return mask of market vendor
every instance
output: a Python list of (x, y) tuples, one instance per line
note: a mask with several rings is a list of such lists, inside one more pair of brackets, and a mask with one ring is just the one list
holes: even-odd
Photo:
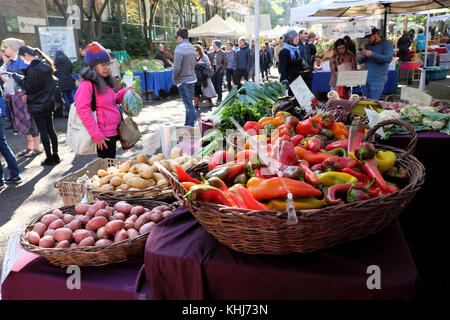
[(164, 46), (163, 44), (159, 44), (158, 47), (158, 49), (155, 54), (154, 59), (162, 61), (164, 65), (164, 68), (170, 68), (172, 65), (166, 58), (164, 54), (165, 51)]
[(362, 89), (364, 96), (370, 99), (376, 100), (380, 99), (385, 85), (388, 79), (389, 65), (393, 58), (393, 47), (391, 42), (385, 39), (382, 39), (379, 34), (379, 30), (375, 27), (367, 27), (365, 31), (365, 38), (367, 42), (365, 49), (360, 51), (360, 57), (357, 59), (359, 64), (365, 63), (365, 69), (368, 70), (368, 74), (366, 84)]

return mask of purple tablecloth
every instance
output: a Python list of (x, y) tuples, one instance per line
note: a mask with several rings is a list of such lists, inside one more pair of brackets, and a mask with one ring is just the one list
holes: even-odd
[[(273, 255), (249, 255), (235, 251), (221, 244), (201, 226), (185, 208), (181, 207), (174, 214), (155, 226), (147, 242), (145, 252), (145, 272), (150, 284), (153, 299), (263, 299), (267, 300), (290, 299), (415, 299), (417, 295), (418, 274), (397, 220), (387, 228), (375, 235), (314, 253), (305, 254)], [(381, 290), (369, 290), (366, 284), (368, 277), (367, 268), (372, 265), (378, 265), (381, 270)]]
[[(143, 259), (141, 258), (131, 261), (103, 266), (93, 267), (81, 267), (81, 289), (76, 289), (68, 290), (66, 282), (73, 273), (66, 273), (67, 269), (54, 266), (48, 263), (43, 257), (21, 250), (19, 258), (11, 272), (2, 285), (2, 299), (7, 300), (133, 300), (135, 293), (135, 285), (138, 274), (143, 264)], [(146, 285), (142, 290), (148, 300), (150, 297), (149, 287)]]
[[(447, 200), (449, 195), (448, 191), (450, 178), (449, 164), (450, 136), (442, 133), (430, 132), (418, 132), (418, 140), (414, 155), (426, 167), (425, 183), (411, 202), (400, 215), (400, 222), (423, 283), (425, 298), (443, 298), (448, 296), (450, 281), (445, 275), (447, 272), (446, 255), (443, 253), (448, 251), (448, 229), (449, 223), (448, 214), (449, 210)], [(395, 135), (386, 140), (378, 140), (379, 143), (405, 149), (410, 140), (410, 135)]]

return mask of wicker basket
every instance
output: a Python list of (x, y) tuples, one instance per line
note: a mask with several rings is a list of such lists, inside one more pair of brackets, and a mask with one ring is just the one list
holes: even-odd
[[(21, 237), (21, 244), (24, 249), (30, 252), (44, 257), (52, 264), (57, 266), (64, 267), (71, 265), (84, 266), (100, 266), (114, 263), (118, 263), (133, 259), (142, 255), (144, 251), (145, 244), (150, 231), (142, 235), (116, 243), (97, 247), (93, 246), (77, 248), (43, 248), (29, 243), (26, 236), (27, 232), (33, 229), (35, 223), (39, 221), (41, 217), (53, 211), (53, 210), (36, 215), (30, 219)], [(167, 205), (174, 209), (176, 205), (170, 205), (167, 203), (156, 201), (141, 203), (135, 200), (134, 205), (142, 205), (150, 209), (162, 205)], [(74, 204), (60, 208), (63, 214), (68, 214), (75, 215)], [(109, 205), (113, 205), (115, 202), (108, 202)]]
[[(287, 225), (287, 212), (261, 211), (233, 208), (210, 203), (198, 202), (193, 202), (183, 197), (187, 191), (172, 174), (162, 168), (161, 173), (166, 176), (175, 191), (175, 196), (181, 204), (188, 208), (201, 225), (221, 243), (235, 250), (250, 254), (285, 254), (297, 252), (311, 252), (330, 247), (337, 244), (362, 238), (379, 231), (388, 226), (391, 222), (411, 200), (424, 183), (425, 167), (411, 154), (415, 148), (417, 136), (413, 127), (404, 121), (396, 120), (388, 120), (380, 123), (369, 131), (366, 140), (373, 141), (376, 130), (383, 125), (396, 124), (404, 125), (411, 133), (411, 142), (405, 151), (384, 145), (376, 145), (376, 149), (393, 151), (396, 155), (398, 164), (409, 173), (409, 183), (399, 191), (386, 195), (362, 201), (317, 209), (303, 210), (297, 210), (298, 224)], [(194, 168), (194, 170), (206, 172), (206, 167)]]

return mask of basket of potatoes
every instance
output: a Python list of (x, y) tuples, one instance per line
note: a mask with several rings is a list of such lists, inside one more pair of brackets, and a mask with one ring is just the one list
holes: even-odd
[(149, 158), (142, 154), (137, 156), (135, 161), (131, 160), (113, 162), (107, 168), (98, 170), (96, 175), (92, 176), (87, 187), (87, 191), (95, 197), (104, 200), (123, 200), (130, 201), (134, 200), (153, 199), (164, 201), (174, 200), (173, 191), (166, 178), (162, 175), (154, 164), (157, 162), (171, 172), (176, 172), (175, 166), (180, 166), (186, 171), (198, 164), (201, 160), (191, 156), (182, 154), (180, 148), (175, 148), (171, 150), (169, 160), (161, 153), (154, 155)]

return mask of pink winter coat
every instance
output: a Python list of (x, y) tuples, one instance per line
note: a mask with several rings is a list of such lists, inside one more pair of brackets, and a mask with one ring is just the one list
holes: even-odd
[(118, 127), (121, 121), (121, 115), (119, 110), (117, 104), (122, 102), (126, 89), (122, 89), (116, 94), (113, 89), (107, 86), (102, 94), (99, 94), (95, 86), (96, 98), (96, 110), (97, 122), (91, 113), (92, 83), (85, 80), (80, 83), (74, 98), (76, 105), (76, 111), (83, 124), (96, 143), (107, 137), (118, 136)]

